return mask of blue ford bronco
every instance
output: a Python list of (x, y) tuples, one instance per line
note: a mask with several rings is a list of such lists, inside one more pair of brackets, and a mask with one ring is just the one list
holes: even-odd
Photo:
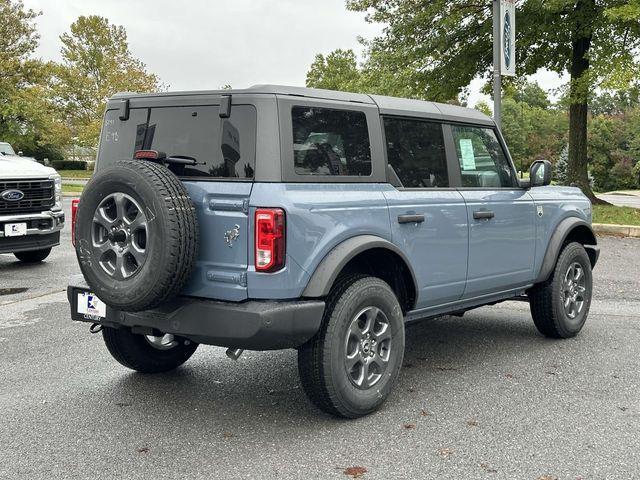
[(429, 102), (371, 95), (264, 85), (241, 90), (148, 94), (119, 94), (108, 100), (95, 172), (74, 212), (74, 241), (82, 276), (72, 278), (68, 290), (72, 319), (92, 323), (92, 332), (101, 331), (108, 350), (119, 363), (138, 372), (155, 373), (174, 369), (189, 359), (200, 344), (228, 347), (227, 354), (236, 360), (244, 350), (297, 349), (300, 379), (310, 400), (325, 412), (351, 419), (376, 410), (389, 395), (403, 362), (406, 322), (449, 314), (460, 315), (473, 308), (512, 299), (527, 299), (536, 328), (548, 338), (574, 337), (585, 324), (592, 296), (592, 270), (600, 254), (591, 225), (591, 204), (578, 188), (550, 186), (551, 164), (540, 160), (531, 165), (530, 180), (519, 179), (504, 141), (493, 120), (475, 110)]

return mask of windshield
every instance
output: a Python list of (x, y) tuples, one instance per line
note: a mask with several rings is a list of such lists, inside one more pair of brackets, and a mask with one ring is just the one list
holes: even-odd
[(232, 107), (230, 117), (222, 119), (219, 115), (219, 105), (189, 107), (185, 106), (142, 108), (131, 109), (129, 119), (125, 121), (119, 120), (119, 110), (108, 110), (105, 116), (98, 157), (98, 168), (102, 169), (121, 159), (132, 159), (137, 150), (155, 150), (171, 157), (193, 160), (193, 164), (181, 165), (170, 164), (171, 170), (181, 177), (198, 177), (244, 179), (253, 179), (255, 167), (256, 113), (255, 107), (248, 105), (237, 105)]
[(13, 149), (10, 144), (6, 143), (0, 143), (0, 154), (3, 155), (16, 155), (15, 151)]

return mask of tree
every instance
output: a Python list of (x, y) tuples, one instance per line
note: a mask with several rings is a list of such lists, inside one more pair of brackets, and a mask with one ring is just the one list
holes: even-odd
[(64, 107), (66, 117), (76, 142), (80, 145), (94, 147), (97, 143), (102, 117), (107, 99), (119, 91), (128, 91), (143, 92), (156, 91), (162, 87), (157, 76), (147, 72), (146, 67), (141, 61), (135, 58), (129, 49), (125, 27), (112, 25), (106, 18), (98, 16), (81, 16), (70, 26), (70, 32), (61, 35), (63, 64), (58, 66), (56, 90), (59, 101)]
[[(540, 67), (570, 75), (569, 163), (568, 168), (569, 181), (578, 184), (594, 202), (599, 202), (590, 189), (587, 170), (587, 119), (589, 98), (595, 87), (617, 88), (628, 84), (638, 73), (637, 55), (640, 43), (640, 0), (603, 0), (520, 0), (517, 5), (517, 59), (521, 75), (534, 74)], [(363, 70), (367, 71), (367, 65), (383, 65), (384, 76), (400, 80), (412, 97), (446, 101), (456, 97), (478, 74), (488, 78), (492, 63), (492, 1), (452, 0), (347, 0), (347, 8), (367, 12), (367, 21), (385, 23), (383, 34), (367, 44), (369, 51)]]
[(338, 49), (325, 56), (321, 54), (317, 54), (307, 74), (306, 85), (316, 88), (321, 88), (333, 90), (352, 91), (359, 91), (361, 87), (362, 74), (358, 69), (355, 53), (351, 50), (346, 50)]
[(505, 88), (505, 96), (503, 100), (503, 109), (502, 130), (518, 167), (526, 170), (534, 160), (541, 159), (555, 160), (559, 152), (566, 143), (566, 133), (568, 126), (567, 112), (552, 107), (546, 92), (535, 83), (518, 82)]
[(39, 13), (25, 8), (22, 1), (0, 0), (0, 140), (9, 141), (19, 150), (23, 150), (27, 154), (35, 154), (39, 158), (47, 156), (53, 158), (59, 153), (54, 145), (64, 142), (65, 133), (55, 121), (55, 107), (48, 95), (48, 81), (50, 77), (51, 65), (32, 58), (33, 53), (38, 45), (38, 38), (34, 22)]

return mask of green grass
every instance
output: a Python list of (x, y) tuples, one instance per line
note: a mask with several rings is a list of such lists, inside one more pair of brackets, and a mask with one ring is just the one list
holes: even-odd
[(630, 225), (640, 226), (640, 209), (629, 207), (622, 207), (610, 205), (593, 205), (593, 222), (596, 223)]
[(58, 173), (64, 178), (90, 178), (93, 172), (92, 171), (82, 170), (59, 170)]
[(69, 184), (63, 183), (62, 188), (63, 193), (82, 193), (85, 186), (81, 185)]

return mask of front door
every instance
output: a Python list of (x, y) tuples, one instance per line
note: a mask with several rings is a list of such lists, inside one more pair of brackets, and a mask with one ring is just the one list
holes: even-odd
[(475, 126), (452, 125), (451, 129), (461, 176), (461, 193), (466, 203), (469, 226), (469, 257), (467, 283), (463, 298), (471, 298), (525, 285), (533, 279), (535, 248), (535, 204), (527, 191), (519, 187), (514, 169), (493, 129)]
[(418, 286), (416, 309), (424, 308), (458, 300), (463, 294), (467, 270), (468, 225), (466, 207), (462, 195), (455, 188), (451, 189), (444, 144), (442, 124), (416, 119), (384, 117), (384, 123), (390, 182), (393, 186), (384, 192), (388, 204), (393, 242), (407, 255), (414, 270)]

